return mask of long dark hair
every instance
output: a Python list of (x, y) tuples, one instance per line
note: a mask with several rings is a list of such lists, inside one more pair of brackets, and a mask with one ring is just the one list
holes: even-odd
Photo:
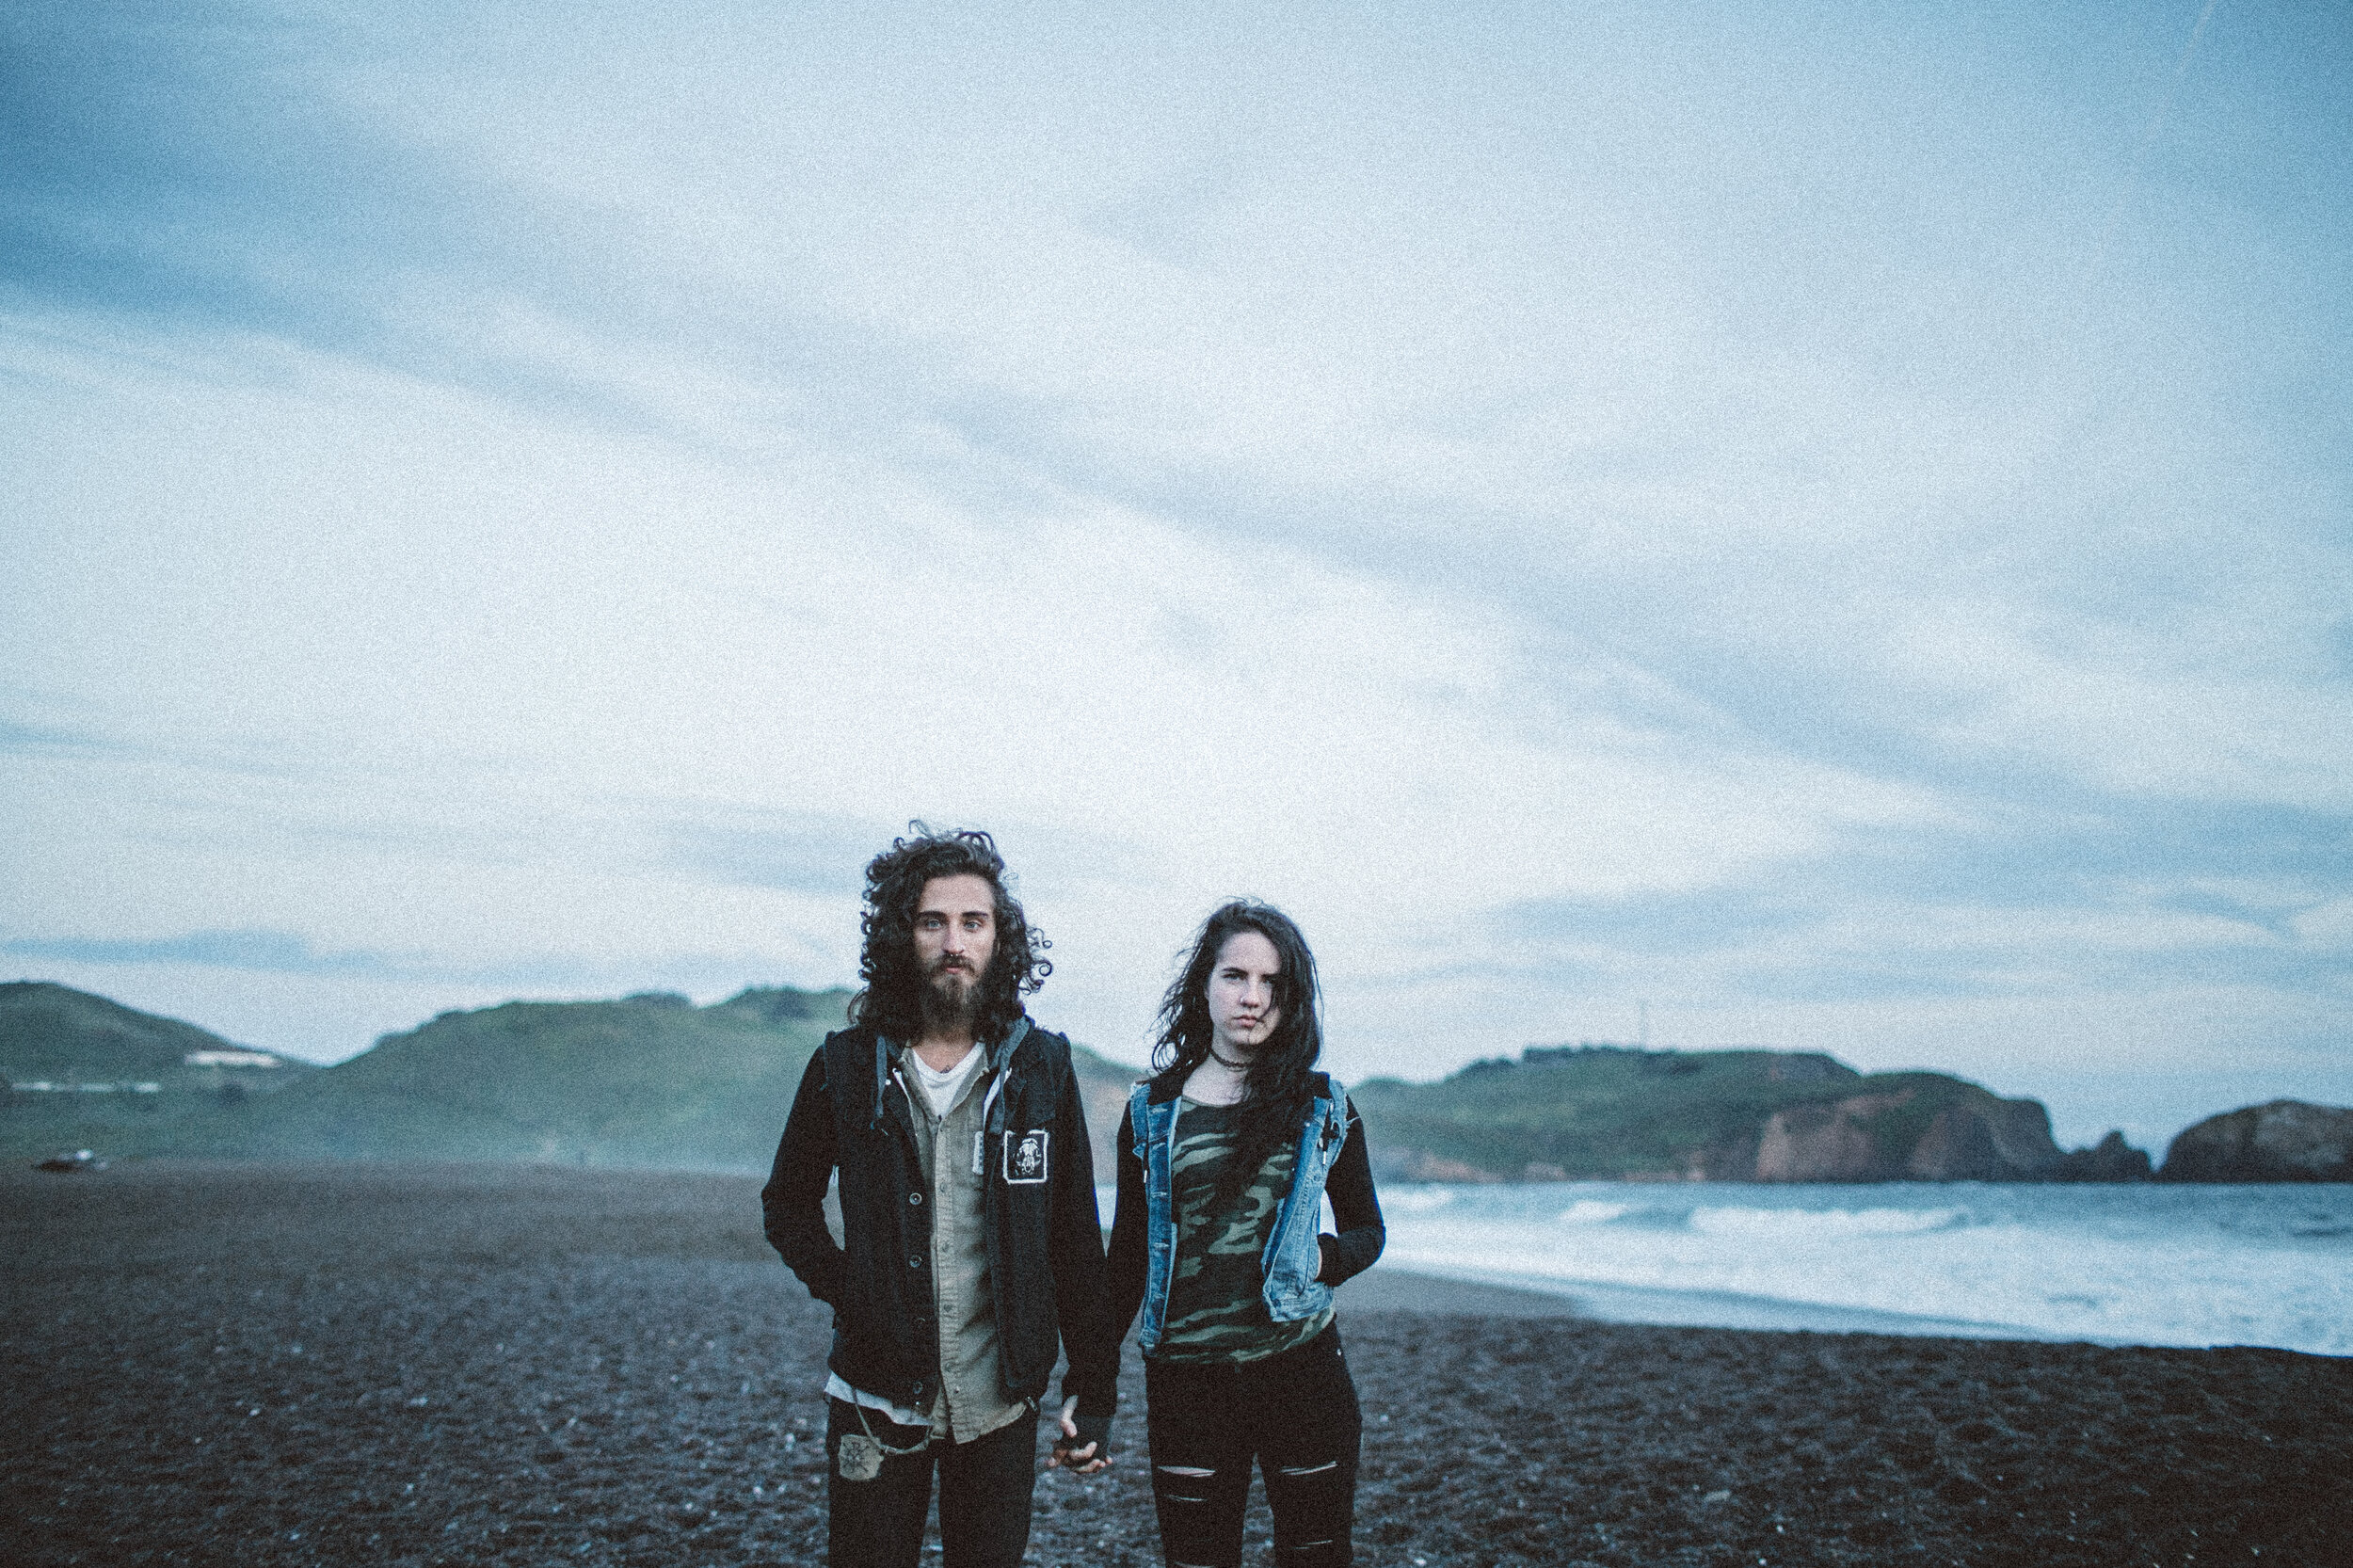
[(1158, 1038), (1152, 1055), (1155, 1098), (1174, 1094), (1209, 1053), (1214, 1034), (1206, 999), (1209, 981), (1226, 940), (1243, 933), (1257, 933), (1273, 945), (1279, 961), (1273, 990), (1279, 1016), (1268, 1039), (1259, 1046), (1245, 1075), (1234, 1158), (1218, 1187), (1220, 1205), (1232, 1201), (1279, 1144), (1296, 1135), (1304, 1109), (1312, 1096), (1312, 1072), (1322, 1049), (1319, 984), (1312, 952), (1297, 925), (1279, 910), (1254, 900), (1236, 900), (1213, 910), (1198, 931), (1184, 967), (1160, 1004)]
[(999, 1041), (1023, 1014), (1022, 992), (1035, 992), (1053, 968), (1044, 954), (1051, 942), (1027, 921), (1020, 904), (1007, 890), (1005, 864), (989, 833), (973, 829), (936, 833), (919, 821), (866, 867), (860, 976), (864, 985), (848, 1005), (850, 1022), (870, 1024), (885, 1037), (904, 1043), (919, 1038), (922, 1031), (921, 990), (924, 981), (915, 949), (914, 920), (924, 888), (934, 878), (965, 874), (982, 876), (993, 889), (995, 949), (980, 981), (980, 1005), (975, 1031), (983, 1041)]

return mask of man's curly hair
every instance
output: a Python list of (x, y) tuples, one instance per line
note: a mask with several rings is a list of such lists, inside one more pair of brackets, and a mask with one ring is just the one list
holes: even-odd
[(988, 832), (967, 830), (936, 833), (920, 820), (866, 867), (860, 975), (864, 986), (849, 1004), (850, 1022), (870, 1025), (885, 1037), (904, 1044), (920, 1037), (923, 976), (915, 950), (914, 920), (924, 888), (936, 877), (973, 874), (987, 880), (994, 893), (995, 949), (981, 980), (976, 1032), (983, 1041), (1000, 1041), (1023, 1013), (1022, 993), (1037, 990), (1053, 967), (1044, 955), (1050, 943), (1026, 918), (1019, 903), (1007, 891), (1005, 864)]

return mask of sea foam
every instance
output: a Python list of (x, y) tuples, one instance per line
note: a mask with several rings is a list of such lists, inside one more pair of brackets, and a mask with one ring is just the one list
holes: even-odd
[(1381, 1194), (1390, 1225), (1385, 1265), (1577, 1296), (1595, 1316), (1644, 1321), (1935, 1333), (2169, 1345), (2257, 1344), (2330, 1354), (2353, 1353), (2353, 1188), (2219, 1188), (1902, 1184), (1859, 1189), (1691, 1184), (1631, 1189), (1619, 1184), (1568, 1183), (1483, 1187), (1391, 1187)]

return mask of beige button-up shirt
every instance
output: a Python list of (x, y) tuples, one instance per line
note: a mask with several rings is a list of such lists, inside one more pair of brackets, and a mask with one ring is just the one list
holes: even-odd
[(988, 1089), (996, 1075), (985, 1064), (968, 1077), (945, 1116), (936, 1113), (908, 1063), (899, 1068), (927, 1179), (921, 1197), (930, 1213), (931, 1256), (942, 1384), (931, 1414), (932, 1432), (961, 1444), (993, 1432), (1031, 1411), (1025, 1400), (1009, 1398), (1004, 1389), (982, 1209), (986, 1162), (979, 1146)]

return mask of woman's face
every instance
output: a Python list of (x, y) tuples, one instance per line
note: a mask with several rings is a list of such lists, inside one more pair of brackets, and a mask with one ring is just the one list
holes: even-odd
[(1213, 1032), (1213, 1048), (1228, 1060), (1248, 1059), (1271, 1035), (1281, 1020), (1274, 989), (1281, 960), (1272, 941), (1256, 931), (1244, 931), (1228, 937), (1221, 948), (1207, 983), (1207, 1002)]

